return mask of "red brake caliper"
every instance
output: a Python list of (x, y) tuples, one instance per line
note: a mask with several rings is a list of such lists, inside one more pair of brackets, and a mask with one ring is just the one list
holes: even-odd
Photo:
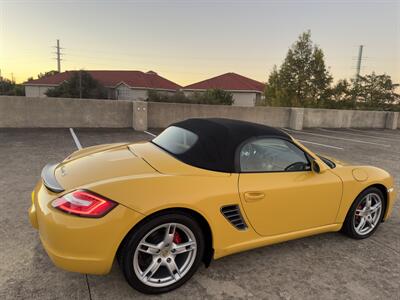
[[(362, 210), (362, 208), (361, 203), (356, 209), (358, 210)], [(356, 216), (356, 220), (358, 221), (362, 218), (360, 216)]]
[(173, 239), (173, 243), (178, 244), (180, 244), (182, 241), (180, 234), (176, 231), (175, 231)]

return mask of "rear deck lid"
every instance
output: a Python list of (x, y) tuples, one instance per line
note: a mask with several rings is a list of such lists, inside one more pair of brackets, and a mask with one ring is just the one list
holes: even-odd
[[(150, 165), (130, 151), (125, 143), (113, 147), (109, 145), (105, 148), (100, 147), (91, 151), (85, 151), (85, 153), (79, 153), (68, 158), (56, 166), (52, 166), (54, 174), (54, 181), (57, 182), (58, 186), (65, 190), (77, 188), (90, 183), (127, 176), (142, 174), (147, 174), (157, 172)], [(52, 173), (50, 167), (48, 172)], [(52, 181), (47, 180), (51, 183)]]

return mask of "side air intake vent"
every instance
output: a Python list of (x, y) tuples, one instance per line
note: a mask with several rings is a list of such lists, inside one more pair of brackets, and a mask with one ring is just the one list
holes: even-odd
[(221, 212), (228, 221), (236, 228), (240, 230), (243, 230), (247, 229), (247, 225), (244, 220), (240, 211), (240, 209), (238, 205), (229, 205), (221, 208)]

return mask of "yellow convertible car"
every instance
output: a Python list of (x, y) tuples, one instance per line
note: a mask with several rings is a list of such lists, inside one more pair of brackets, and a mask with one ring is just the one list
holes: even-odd
[(39, 230), (41, 242), (54, 264), (63, 269), (80, 273), (104, 274), (109, 272), (114, 260), (117, 260), (128, 283), (137, 290), (146, 293), (162, 293), (179, 287), (191, 277), (202, 262), (208, 266), (210, 261), (234, 253), (271, 244), (321, 233), (341, 230), (354, 239), (366, 238), (375, 232), (381, 222), (389, 218), (395, 199), (393, 178), (385, 171), (375, 167), (346, 165), (315, 154), (282, 130), (247, 122), (216, 118), (212, 119), (191, 119), (173, 124), (150, 142), (100, 145), (83, 149), (73, 153), (60, 163), (46, 165), (32, 194), (32, 205), (29, 212), (31, 224)]

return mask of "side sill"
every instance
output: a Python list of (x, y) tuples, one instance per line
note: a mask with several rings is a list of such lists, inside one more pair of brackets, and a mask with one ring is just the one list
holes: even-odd
[(230, 245), (223, 249), (215, 249), (214, 255), (213, 259), (218, 259), (222, 257), (256, 248), (262, 247), (283, 242), (291, 240), (297, 239), (328, 232), (335, 232), (340, 230), (343, 224), (341, 223), (333, 223), (335, 224), (326, 225), (314, 228), (307, 229), (299, 231), (292, 232), (271, 236), (264, 236), (253, 240), (247, 241), (241, 243)]

